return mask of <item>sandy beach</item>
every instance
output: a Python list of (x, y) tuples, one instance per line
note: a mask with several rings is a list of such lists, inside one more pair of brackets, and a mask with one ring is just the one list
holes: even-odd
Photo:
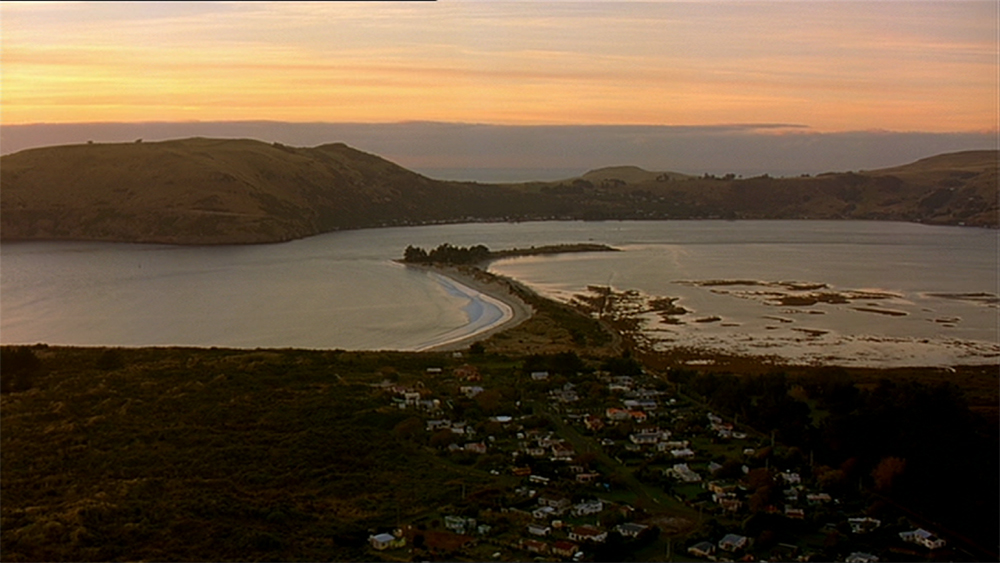
[(516, 326), (531, 317), (534, 312), (533, 308), (510, 291), (502, 279), (479, 270), (440, 265), (406, 264), (407, 267), (420, 268), (439, 275), (466, 289), (465, 293), (475, 300), (484, 301), (500, 307), (503, 313), (499, 319), (492, 323), (476, 329), (470, 333), (460, 335), (453, 339), (421, 349), (421, 351), (448, 351), (464, 349), (474, 342), (483, 340), (499, 332)]

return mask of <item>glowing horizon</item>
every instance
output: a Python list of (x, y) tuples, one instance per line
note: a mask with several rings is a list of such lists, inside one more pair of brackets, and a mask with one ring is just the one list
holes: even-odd
[(984, 1), (947, 2), (693, 3), (652, 2), (490, 3), (455, 0), (432, 3), (1, 3), (2, 124), (124, 122), (240, 121), (399, 123), (416, 121), (526, 125), (627, 125), (786, 124), (815, 131), (996, 131), (998, 118), (997, 3)]

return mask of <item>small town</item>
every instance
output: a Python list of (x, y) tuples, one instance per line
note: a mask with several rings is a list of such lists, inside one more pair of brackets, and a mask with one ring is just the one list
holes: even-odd
[(840, 561), (870, 563), (879, 561), (962, 560), (968, 556), (885, 500), (863, 493), (860, 484), (854, 494), (832, 494), (835, 470), (814, 465), (809, 455), (785, 447), (766, 435), (714, 413), (661, 375), (649, 373), (627, 357), (590, 370), (573, 353), (530, 357), (519, 368), (485, 371), (463, 361), (462, 353), (455, 352), (453, 367), (428, 367), (424, 373), (401, 374), (393, 371), (371, 390), (385, 399), (385, 409), (400, 409), (411, 415), (394, 429), (397, 437), (423, 443), (445, 461), (492, 477), (492, 486), (473, 490), (456, 483), (454, 502), (431, 513), (403, 518), (369, 534), (371, 557), (386, 560), (610, 561), (620, 560), (733, 561)]

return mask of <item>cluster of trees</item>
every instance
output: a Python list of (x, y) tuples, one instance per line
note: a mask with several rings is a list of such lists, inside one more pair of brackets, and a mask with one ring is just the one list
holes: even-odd
[(456, 265), (474, 264), (488, 259), (492, 253), (485, 245), (477, 245), (470, 247), (456, 247), (446, 242), (429, 251), (410, 245), (404, 251), (404, 262), (415, 263), (440, 263)]

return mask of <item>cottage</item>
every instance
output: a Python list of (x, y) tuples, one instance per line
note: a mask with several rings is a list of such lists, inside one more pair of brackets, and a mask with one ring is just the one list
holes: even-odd
[(556, 509), (558, 511), (566, 511), (571, 505), (570, 499), (563, 497), (541, 496), (538, 500), (539, 505), (544, 506), (549, 506)]
[(792, 472), (781, 472), (777, 474), (777, 478), (781, 480), (784, 484), (796, 485), (801, 483), (801, 478), (800, 474)]
[(405, 538), (401, 537), (398, 538), (391, 534), (385, 533), (369, 536), (369, 542), (373, 548), (380, 551), (383, 550), (397, 548), (405, 546)]
[(622, 421), (630, 419), (630, 413), (627, 409), (613, 408), (614, 407), (606, 409), (605, 413), (606, 417), (610, 420), (617, 421)]
[(912, 531), (905, 531), (899, 533), (900, 538), (904, 541), (921, 545), (931, 550), (941, 548), (945, 546), (946, 542), (925, 529), (919, 528)]
[(476, 367), (468, 364), (455, 368), (454, 373), (456, 377), (470, 381), (478, 381), (482, 379)]
[(604, 422), (599, 417), (592, 415), (587, 415), (584, 419), (584, 424), (588, 430), (596, 432), (604, 428)]
[(572, 542), (564, 541), (557, 541), (552, 545), (551, 550), (553, 554), (564, 557), (572, 557), (578, 552), (578, 546)]
[(468, 398), (472, 398), (484, 391), (484, 388), (480, 386), (460, 386), (460, 392)]
[(536, 519), (547, 519), (552, 517), (556, 514), (556, 509), (550, 506), (542, 506), (532, 511), (532, 516)]
[(624, 523), (615, 527), (615, 530), (622, 536), (626, 538), (636, 538), (650, 526), (648, 526), (636, 523)]
[(522, 547), (529, 552), (533, 553), (542, 554), (546, 554), (549, 550), (549, 546), (544, 542), (536, 540), (529, 539), (522, 541)]
[(459, 516), (447, 515), (444, 518), (444, 525), (446, 529), (459, 534), (464, 534), (476, 527), (476, 520), (472, 518), (467, 518)]
[(833, 499), (829, 494), (825, 493), (816, 493), (814, 494), (806, 494), (807, 501), (811, 504), (817, 504), (829, 502)]
[(485, 454), (487, 451), (487, 445), (483, 442), (475, 442), (471, 443), (467, 443), (464, 447), (465, 451), (474, 453), (479, 454)]
[(571, 460), (575, 455), (575, 450), (567, 444), (563, 443), (559, 443), (552, 446), (552, 458), (555, 460)]
[(570, 512), (575, 516), (581, 516), (598, 513), (604, 510), (604, 506), (602, 500), (595, 500), (582, 502), (573, 506)]
[(570, 539), (576, 541), (586, 542), (603, 543), (607, 538), (607, 532), (600, 529), (594, 526), (585, 525), (574, 527), (568, 534)]
[(645, 431), (629, 435), (629, 439), (633, 444), (640, 445), (656, 444), (659, 440), (661, 436), (660, 431)]
[(734, 552), (748, 547), (750, 543), (750, 539), (744, 536), (736, 534), (726, 534), (718, 543), (719, 549), (726, 551)]
[(689, 468), (685, 462), (680, 464), (675, 464), (672, 468), (664, 470), (665, 474), (675, 478), (683, 482), (692, 483), (701, 481), (701, 476)]
[(551, 533), (551, 527), (547, 526), (540, 525), (534, 524), (528, 524), (527, 529), (528, 533), (537, 536), (549, 536)]
[(851, 528), (852, 533), (859, 534), (864, 534), (872, 531), (876, 529), (880, 526), (881, 522), (880, 520), (868, 517), (856, 517), (854, 518), (848, 518), (848, 522)]
[(805, 519), (805, 513), (803, 509), (795, 507), (791, 505), (785, 505), (784, 510), (784, 515), (789, 518), (796, 519)]
[(696, 544), (688, 548), (688, 553), (697, 557), (709, 558), (715, 554), (715, 547), (712, 543), (705, 541)]

